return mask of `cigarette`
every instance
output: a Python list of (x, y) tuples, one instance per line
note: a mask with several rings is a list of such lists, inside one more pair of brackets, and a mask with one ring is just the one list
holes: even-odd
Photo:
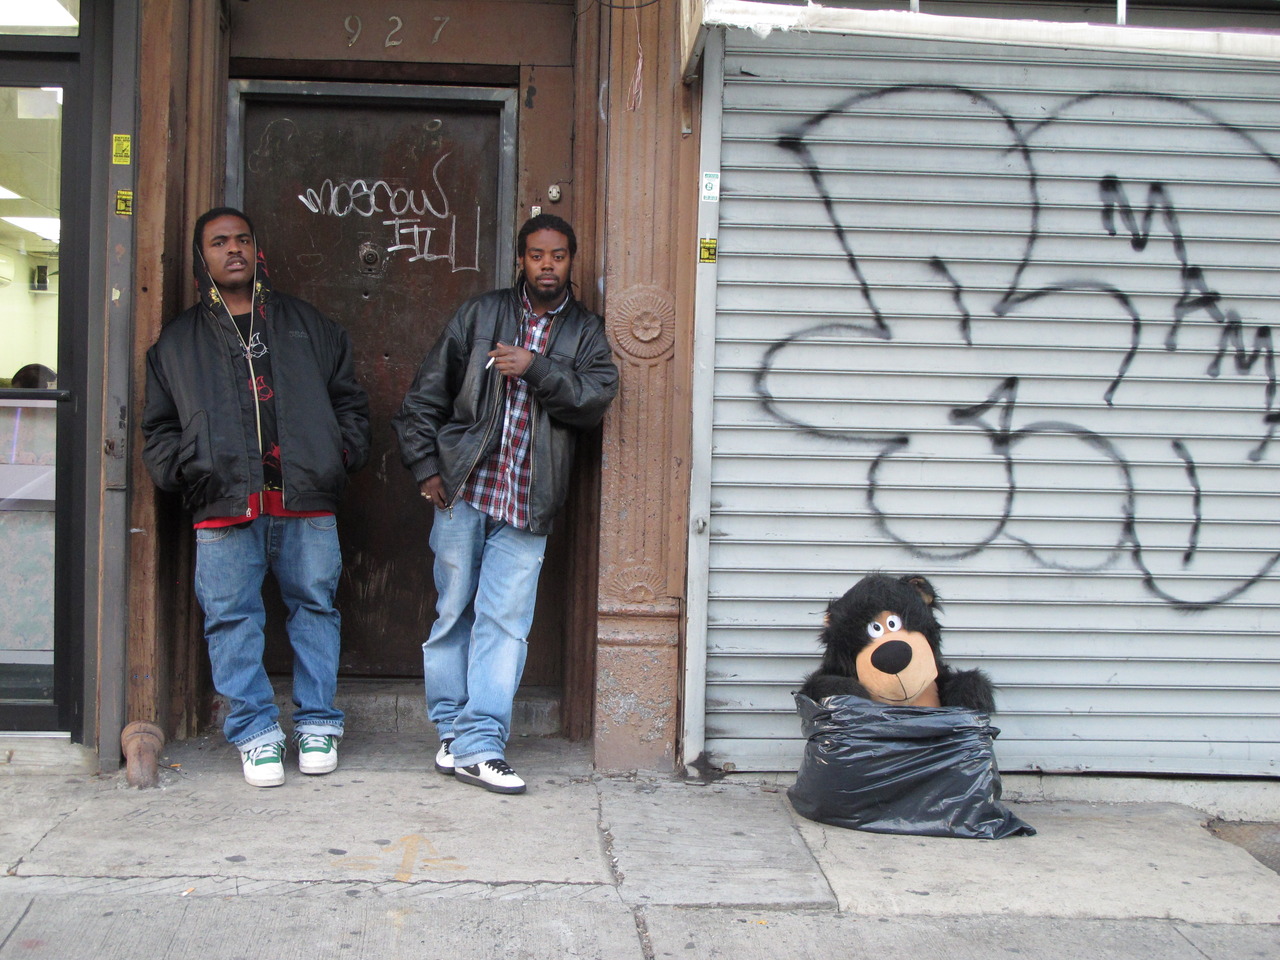
[(490, 357), (486, 364), (484, 369), (488, 369), (494, 364), (495, 357)]

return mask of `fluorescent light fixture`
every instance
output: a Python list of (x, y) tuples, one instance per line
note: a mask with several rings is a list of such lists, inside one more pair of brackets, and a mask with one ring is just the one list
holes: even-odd
[(55, 0), (0, 0), (0, 27), (77, 27), (77, 22), (67, 9)]
[(22, 199), (20, 195), (0, 185), (0, 200), (15, 199)]
[(32, 217), (2, 217), (3, 220), (21, 229), (26, 230), (54, 243), (60, 243), (60, 218)]

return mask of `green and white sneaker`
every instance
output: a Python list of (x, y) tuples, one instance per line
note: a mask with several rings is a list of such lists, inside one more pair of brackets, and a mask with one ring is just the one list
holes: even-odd
[(245, 751), (241, 751), (242, 767), (245, 780), (249, 785), (257, 787), (269, 787), (282, 785), (285, 780), (283, 762), (285, 747), (283, 740), (271, 743), (263, 744)]
[(335, 770), (338, 762), (338, 736), (305, 733), (297, 735), (298, 763), (300, 773), (310, 775), (326, 774)]

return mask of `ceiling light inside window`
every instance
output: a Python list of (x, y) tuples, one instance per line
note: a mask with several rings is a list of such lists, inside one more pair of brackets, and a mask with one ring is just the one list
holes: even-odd
[(64, 6), (55, 0), (0, 0), (0, 27), (77, 27), (77, 21)]
[(12, 225), (28, 231), (54, 243), (60, 242), (60, 218), (30, 217), (3, 217), (2, 219)]

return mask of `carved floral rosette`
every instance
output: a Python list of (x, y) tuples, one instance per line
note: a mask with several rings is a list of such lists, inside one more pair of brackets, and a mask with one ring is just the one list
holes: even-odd
[(608, 305), (607, 324), (611, 340), (623, 355), (641, 363), (653, 363), (666, 359), (674, 348), (676, 315), (673, 296), (667, 291), (651, 286), (637, 286), (629, 289)]

